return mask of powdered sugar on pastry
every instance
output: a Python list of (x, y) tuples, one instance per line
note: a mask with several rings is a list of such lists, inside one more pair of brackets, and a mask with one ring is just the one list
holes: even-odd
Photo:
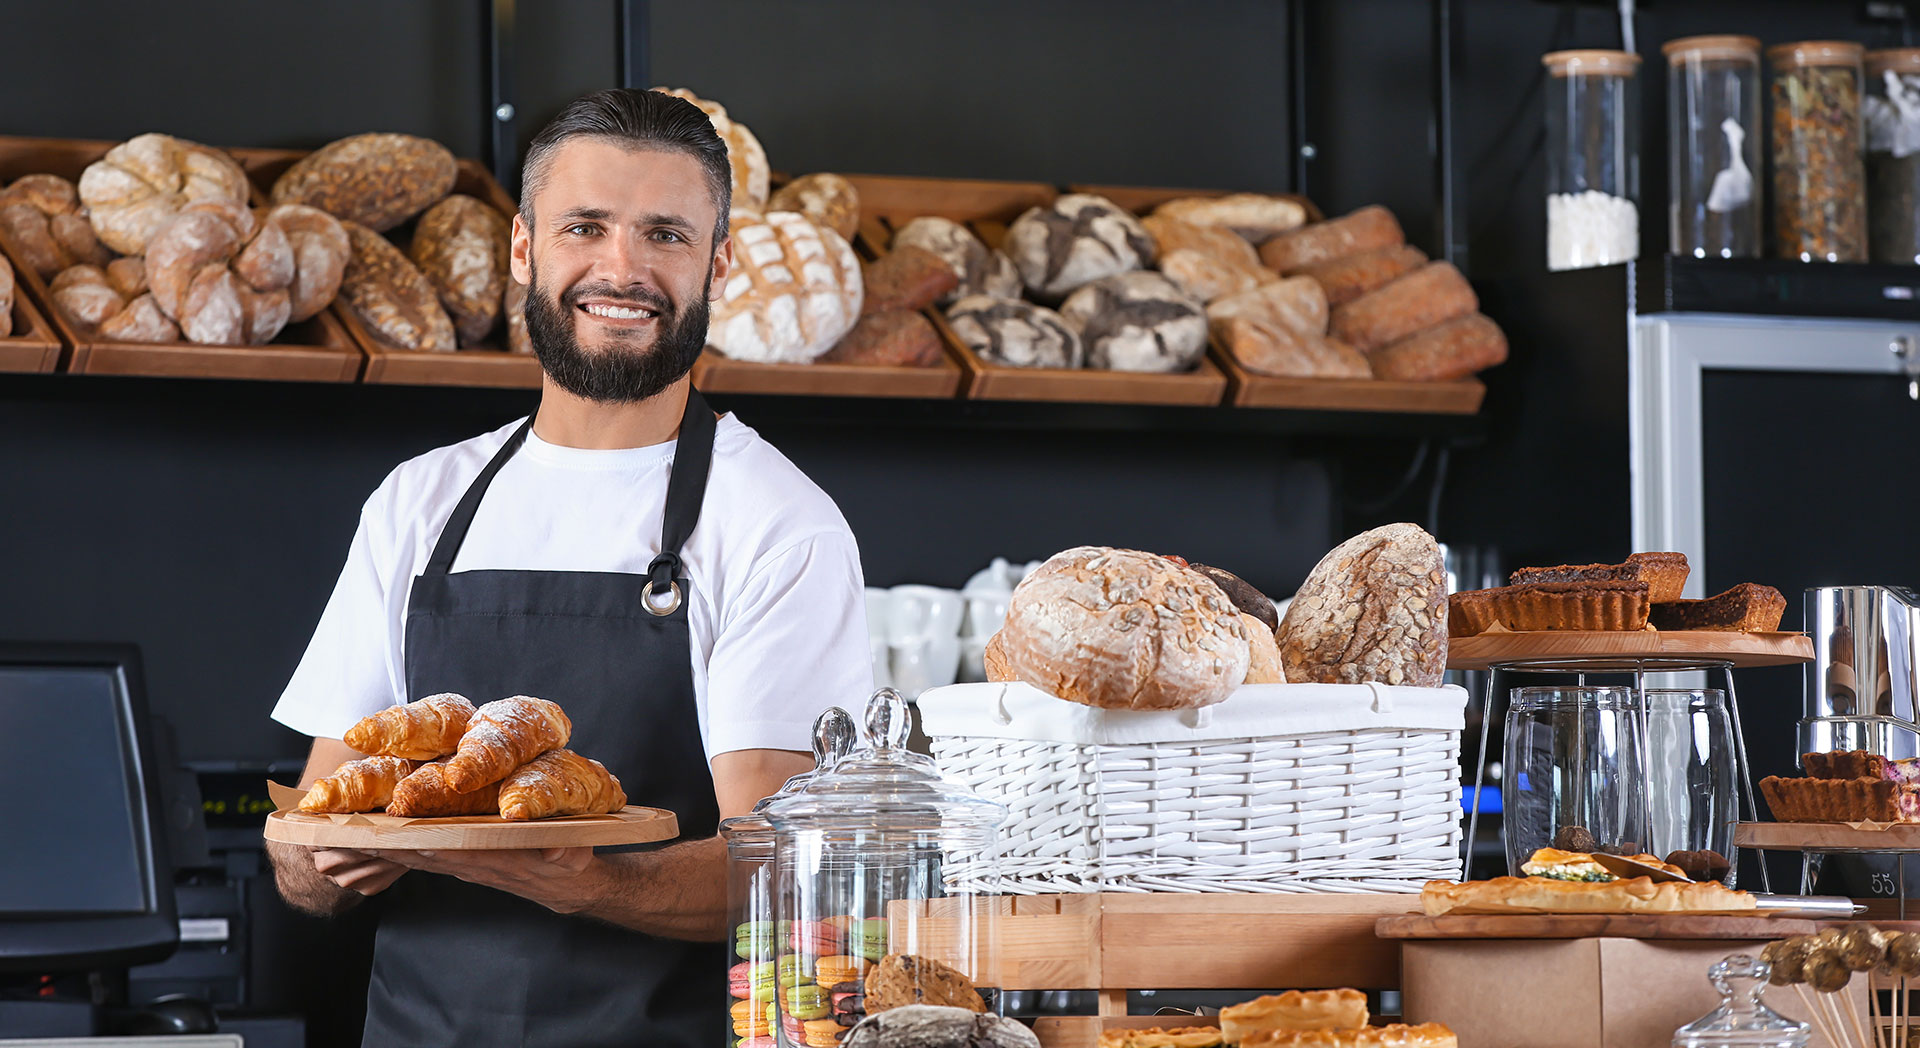
[(571, 722), (555, 702), (527, 696), (514, 696), (479, 706), (453, 757), (447, 762), (445, 776), (449, 785), (458, 792), (469, 792), (504, 779), (517, 768), (548, 750), (564, 746), (570, 740)]

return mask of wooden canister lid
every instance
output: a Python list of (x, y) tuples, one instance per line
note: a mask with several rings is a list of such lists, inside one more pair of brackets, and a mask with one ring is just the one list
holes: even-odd
[(1554, 77), (1588, 76), (1593, 75), (1632, 77), (1642, 61), (1638, 55), (1630, 52), (1614, 50), (1568, 50), (1549, 53), (1542, 57), (1542, 62)]
[(1758, 63), (1761, 44), (1757, 38), (1740, 35), (1701, 35), (1674, 39), (1663, 44), (1661, 49), (1671, 65), (1679, 65), (1691, 60), (1713, 61), (1736, 60), (1749, 60)]

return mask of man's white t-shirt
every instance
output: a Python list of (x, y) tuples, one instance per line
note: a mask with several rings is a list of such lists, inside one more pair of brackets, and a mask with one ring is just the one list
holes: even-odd
[[(833, 501), (758, 434), (729, 414), (717, 422), (710, 476), (697, 525), (681, 551), (689, 593), (690, 658), (699, 728), (708, 757), (739, 749), (808, 750), (814, 718), (830, 705), (858, 709), (872, 687), (861, 571), (855, 539)], [(337, 739), (360, 718), (407, 700), (403, 643), (409, 593), (462, 494), (521, 423), (517, 421), (481, 436), (427, 453), (398, 466), (366, 502), (339, 580), (306, 651), (271, 716), (304, 735)], [(483, 498), (451, 570), (601, 571), (643, 574), (659, 550), (668, 477), (677, 442), (632, 449), (592, 450), (552, 445), (530, 434), (498, 473)], [(476, 705), (504, 696), (473, 696)]]

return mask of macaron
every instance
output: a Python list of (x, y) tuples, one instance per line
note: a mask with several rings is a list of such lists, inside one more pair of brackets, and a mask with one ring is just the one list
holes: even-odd
[(799, 985), (810, 984), (814, 982), (813, 976), (814, 962), (811, 957), (788, 954), (779, 958), (777, 962), (777, 980), (779, 987), (783, 990)]
[(729, 1013), (736, 1036), (743, 1038), (770, 1036), (771, 1031), (769, 1023), (770, 1013), (767, 1005), (751, 1000), (738, 1000), (731, 1008)]
[(872, 965), (860, 958), (844, 954), (822, 956), (815, 964), (815, 981), (824, 986), (834, 986), (838, 984), (856, 981), (864, 977), (865, 971)]
[(773, 921), (754, 921), (740, 924), (736, 928), (734, 941), (736, 956), (749, 959), (768, 956), (773, 953), (774, 931)]
[(791, 946), (796, 952), (815, 957), (840, 953), (845, 942), (845, 935), (841, 929), (825, 921), (795, 921), (790, 936)]
[(805, 1039), (803, 1022), (790, 1016), (782, 1016), (780, 1020), (780, 1026), (788, 1041), (794, 1044), (803, 1044)]
[(809, 1048), (833, 1048), (838, 1042), (842, 1027), (832, 1019), (805, 1021), (803, 1027), (805, 1043)]
[(885, 956), (888, 934), (887, 921), (881, 917), (856, 922), (848, 931), (848, 952), (871, 962), (877, 962)]
[(826, 992), (819, 986), (812, 984), (803, 984), (787, 989), (782, 996), (783, 1013), (785, 1017), (801, 1021), (810, 1021), (825, 1018), (829, 1015), (830, 1007)]
[(743, 961), (729, 968), (728, 977), (728, 990), (731, 997), (738, 999), (745, 999), (751, 996), (752, 979), (751, 975), (752, 963)]
[(777, 1040), (769, 1035), (764, 1035), (745, 1038), (735, 1043), (734, 1048), (778, 1048)]

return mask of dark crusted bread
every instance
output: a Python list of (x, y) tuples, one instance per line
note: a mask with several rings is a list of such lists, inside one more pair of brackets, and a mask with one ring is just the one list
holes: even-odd
[(1751, 632), (1769, 632), (1777, 629), (1786, 607), (1785, 597), (1773, 587), (1744, 582), (1722, 593), (1703, 600), (1679, 600), (1654, 604), (1650, 619), (1657, 629), (1674, 631), (1695, 630)]
[(1278, 631), (1279, 619), (1276, 607), (1265, 594), (1230, 572), (1199, 563), (1190, 563), (1190, 567), (1211, 579), (1225, 592), (1238, 610), (1259, 620), (1272, 631)]
[(1509, 584), (1582, 582), (1589, 581), (1643, 581), (1649, 584), (1649, 600), (1655, 604), (1679, 600), (1689, 572), (1689, 565), (1684, 554), (1671, 552), (1632, 553), (1623, 564), (1564, 565), (1551, 567), (1520, 568), (1510, 575)]
[(1646, 581), (1539, 582), (1453, 594), (1449, 599), (1448, 627), (1452, 637), (1476, 636), (1496, 626), (1515, 632), (1546, 630), (1635, 631), (1646, 628), (1649, 606)]
[(1785, 778), (1770, 776), (1761, 780), (1761, 789), (1776, 820), (1782, 822), (1920, 822), (1920, 788), (1905, 786), (1886, 780)]

